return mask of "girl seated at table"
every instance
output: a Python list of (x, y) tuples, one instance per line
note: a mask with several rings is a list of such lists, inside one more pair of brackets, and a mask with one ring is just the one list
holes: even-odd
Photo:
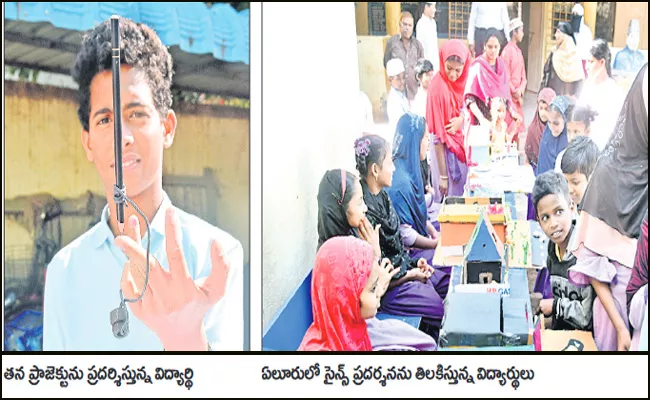
[(449, 269), (436, 268), (430, 277), (422, 274), (419, 267), (428, 265), (425, 259), (412, 257), (404, 247), (400, 231), (400, 219), (386, 190), (393, 182), (394, 167), (390, 144), (378, 135), (368, 135), (355, 141), (356, 166), (360, 174), (364, 201), (367, 206), (367, 221), (372, 225), (364, 230), (378, 229), (381, 256), (390, 259), (394, 267), (401, 271), (394, 277), (389, 289), (382, 299), (382, 310), (390, 314), (410, 316), (423, 316), (432, 329), (429, 333), (436, 337), (444, 314), (443, 300), (446, 296), (449, 284)]
[[(392, 290), (382, 298), (382, 307), (387, 312), (394, 315), (427, 317), (433, 326), (437, 323), (439, 328), (443, 313), (442, 299), (437, 293), (434, 285), (438, 285), (440, 291), (446, 293), (449, 281), (440, 279), (441, 272), (435, 273), (424, 259), (411, 260), (405, 252), (396, 256), (385, 243), (380, 240), (380, 231), (392, 229), (388, 221), (371, 225), (366, 216), (367, 207), (364, 201), (364, 193), (357, 177), (351, 173), (340, 169), (327, 171), (319, 184), (318, 201), (318, 222), (319, 248), (331, 238), (341, 236), (351, 236), (360, 238), (371, 245), (376, 259), (387, 258), (382, 263), (381, 272), (386, 278), (379, 295), (384, 295), (390, 286)], [(369, 326), (372, 336), (381, 340), (381, 344), (386, 345), (386, 338), (391, 336), (394, 327), (388, 330), (385, 323), (373, 320)], [(408, 257), (408, 263), (399, 257)], [(398, 290), (398, 286), (404, 286)]]
[(420, 165), (421, 158), (426, 156), (430, 139), (425, 130), (425, 118), (409, 113), (401, 117), (398, 123), (394, 138), (392, 158), (394, 162), (395, 172), (392, 178), (392, 182), (386, 189), (400, 221), (400, 231), (403, 243), (409, 250), (411, 257), (416, 258), (424, 257), (431, 264), (439, 238), (439, 234), (428, 219), (424, 187)]
[[(312, 275), (312, 307), (314, 321), (308, 329), (298, 350), (303, 351), (355, 351), (390, 350), (432, 351), (436, 350), (435, 342), (424, 333), (399, 320), (378, 321), (375, 317), (384, 289), (380, 268), (371, 246), (363, 241), (351, 236), (333, 237), (322, 244), (318, 251)], [(373, 341), (373, 331), (377, 333)]]

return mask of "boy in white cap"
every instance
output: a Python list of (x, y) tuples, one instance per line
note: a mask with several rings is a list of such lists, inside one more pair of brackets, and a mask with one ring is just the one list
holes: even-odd
[(387, 99), (387, 114), (389, 122), (389, 132), (393, 134), (400, 117), (409, 111), (409, 101), (404, 93), (405, 85), (405, 68), (402, 60), (395, 58), (388, 61), (386, 65), (387, 74), (391, 85)]

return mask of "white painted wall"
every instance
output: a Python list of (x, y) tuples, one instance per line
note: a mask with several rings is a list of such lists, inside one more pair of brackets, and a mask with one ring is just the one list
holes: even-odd
[(263, 227), (263, 323), (265, 327), (304, 276), (313, 266), (317, 244), (317, 193), (320, 179), (328, 169), (343, 168), (354, 171), (353, 141), (356, 137), (359, 84), (354, 2), (318, 4), (296, 2), (292, 3), (263, 3), (263, 33), (262, 133)]

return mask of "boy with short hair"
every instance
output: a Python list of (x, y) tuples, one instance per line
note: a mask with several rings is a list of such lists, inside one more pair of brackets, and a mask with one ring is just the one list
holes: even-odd
[[(113, 190), (115, 179), (111, 28), (108, 20), (98, 25), (84, 37), (71, 74), (78, 85), (78, 116), (81, 123), (81, 143), (89, 162), (93, 163), (103, 184), (108, 202), (102, 213), (100, 222), (57, 253), (48, 265), (44, 296), (43, 351), (174, 351), (243, 350), (243, 247), (231, 235), (174, 206), (162, 187), (163, 152), (173, 144), (178, 119), (171, 107), (172, 59), (167, 49), (153, 30), (145, 25), (120, 18), (120, 90), (122, 117), (123, 178), (127, 196), (135, 203), (150, 222), (149, 237), (144, 220), (129, 204), (124, 208), (125, 226), (118, 226)], [(120, 305), (129, 310), (129, 331), (112, 329), (109, 314)], [(148, 277), (144, 247), (149, 239), (151, 251)], [(121, 304), (121, 295), (130, 301)]]
[(386, 70), (391, 86), (388, 94), (386, 106), (389, 123), (389, 134), (392, 136), (399, 120), (402, 116), (410, 111), (409, 101), (405, 93), (406, 75), (404, 64), (401, 59), (396, 58), (389, 60), (386, 66)]
[(571, 199), (578, 210), (589, 181), (589, 179), (595, 168), (599, 155), (599, 149), (595, 142), (587, 136), (577, 136), (569, 144), (562, 158), (561, 165), (562, 172), (568, 182), (569, 192)]
[(536, 179), (532, 195), (540, 226), (549, 239), (547, 266), (540, 271), (536, 284), (536, 290), (541, 290), (543, 299), (540, 303), (540, 311), (547, 317), (552, 317), (551, 328), (555, 330), (581, 330), (588, 331), (592, 330), (593, 318), (593, 302), (596, 294), (591, 286), (580, 288), (572, 284), (568, 278), (568, 269), (576, 263), (577, 259), (568, 249), (568, 245), (574, 232), (575, 223), (572, 217), (574, 208), (570, 198), (568, 184), (563, 175), (553, 171), (549, 171), (539, 175)]

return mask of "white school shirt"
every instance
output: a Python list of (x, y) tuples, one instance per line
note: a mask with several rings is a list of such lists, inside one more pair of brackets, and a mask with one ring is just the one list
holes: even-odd
[(437, 31), (437, 24), (435, 19), (427, 17), (423, 14), (416, 26), (416, 36), (423, 46), (424, 52), (424, 57), (432, 63), (434, 74), (438, 72), (440, 68), (439, 63), (439, 55)]
[(387, 102), (387, 114), (389, 122), (389, 133), (391, 136), (394, 135), (397, 124), (399, 120), (402, 116), (410, 111), (409, 103), (407, 98), (405, 94), (391, 87), (388, 95)]
[(418, 87), (418, 90), (414, 98), (411, 102), (410, 107), (411, 112), (420, 116), (426, 119), (426, 107), (428, 95), (427, 91), (421, 87)]
[(563, 174), (561, 167), (562, 158), (564, 154), (566, 151), (566, 149), (563, 149), (558, 155), (555, 162), (555, 169), (554, 167), (555, 172), (557, 172), (561, 174)]
[(508, 35), (507, 29), (510, 20), (508, 15), (507, 4), (506, 2), (472, 2), (468, 27), (468, 35), (467, 37), (469, 44), (474, 44), (474, 36), (476, 28), (484, 28), (482, 29), (494, 28), (498, 30), (502, 30)]
[[(118, 339), (113, 336), (109, 315), (120, 303), (120, 280), (127, 257), (115, 244), (113, 235), (108, 224), (109, 213), (106, 205), (99, 223), (58, 252), (47, 267), (44, 301), (43, 351), (163, 351), (163, 345), (154, 332), (135, 317), (128, 304), (130, 333), (124, 338)], [(203, 324), (211, 350), (230, 351), (242, 351), (244, 330), (243, 295), (243, 249), (240, 242), (227, 233), (190, 214), (175, 207), (181, 225), (183, 249), (190, 275), (195, 280), (208, 276), (211, 269), (210, 246), (212, 239), (219, 240), (230, 267), (224, 296), (206, 314)], [(165, 270), (169, 270), (165, 241), (165, 210), (173, 206), (165, 192), (163, 202), (150, 224), (151, 232), (151, 254), (158, 260)], [(148, 243), (146, 233), (142, 240), (143, 247)]]
[(582, 60), (587, 60), (591, 59), (591, 54), (590, 50), (593, 43), (593, 35), (591, 29), (584, 22), (584, 17), (581, 21), (580, 30), (579, 32), (575, 34), (578, 53)]

